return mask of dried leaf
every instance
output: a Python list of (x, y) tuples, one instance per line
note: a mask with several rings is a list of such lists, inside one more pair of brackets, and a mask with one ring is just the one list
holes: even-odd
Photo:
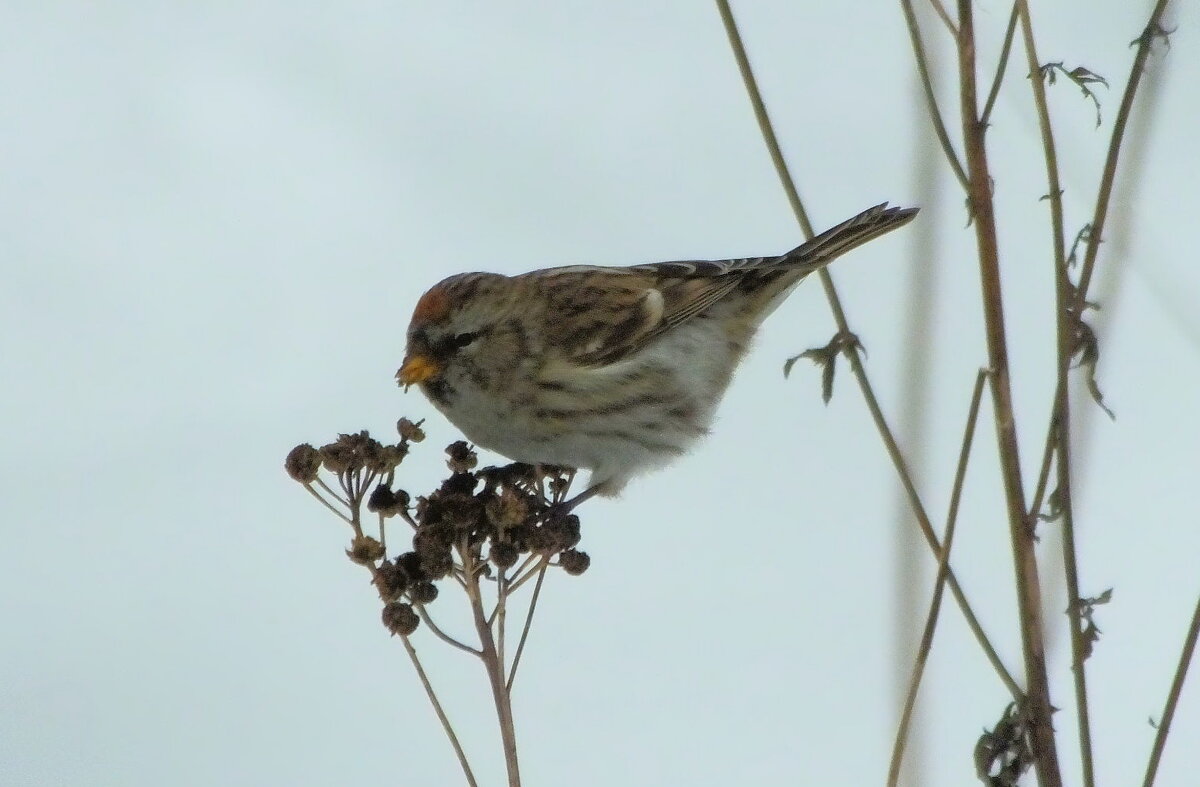
[(811, 348), (786, 360), (784, 364), (784, 376), (787, 377), (795, 363), (801, 359), (810, 360), (822, 369), (822, 398), (827, 405), (832, 397), (836, 366), (837, 355), (842, 352), (865, 351), (855, 334), (838, 332), (824, 347)]
[(1085, 382), (1093, 399), (1110, 418), (1115, 420), (1115, 414), (1104, 402), (1103, 396), (1096, 380), (1096, 369), (1099, 359), (1099, 347), (1098, 340), (1094, 331), (1089, 324), (1080, 317), (1075, 318), (1075, 343), (1072, 353), (1072, 358), (1077, 358), (1075, 367), (1084, 369), (1086, 373)]
[(1049, 85), (1054, 85), (1057, 79), (1057, 75), (1060, 74), (1080, 88), (1083, 95), (1092, 101), (1095, 107), (1097, 128), (1101, 125), (1100, 103), (1091, 85), (1101, 84), (1108, 89), (1108, 83), (1106, 79), (1083, 66), (1067, 69), (1062, 61), (1043, 64), (1039, 70), (1041, 76)]
[(1027, 718), (1023, 706), (1010, 702), (993, 730), (985, 730), (978, 740), (974, 752), (974, 758), (978, 777), (982, 783), (991, 787), (1017, 787), (1020, 777), (1033, 764), (1033, 754), (1028, 742)]
[(1061, 498), (1061, 490), (1057, 487), (1051, 491), (1046, 500), (1044, 513), (1038, 513), (1038, 520), (1049, 523), (1057, 521), (1062, 517), (1063, 513)]

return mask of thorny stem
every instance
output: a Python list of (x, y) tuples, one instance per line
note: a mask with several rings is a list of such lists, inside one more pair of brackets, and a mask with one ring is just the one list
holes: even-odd
[(952, 170), (964, 190), (968, 189), (967, 176), (950, 139), (948, 131), (938, 106), (919, 25), (911, 0), (900, 0), (905, 17), (921, 81), (925, 94), (929, 115), (936, 135)]
[(1062, 784), (1051, 717), (1052, 710), (1044, 652), (1045, 637), (1034, 535), (1027, 522), (1009, 374), (996, 228), (990, 186), (991, 182), (983, 126), (979, 124), (972, 0), (958, 0), (959, 34), (958, 45), (962, 124), (970, 186), (969, 193), (979, 255), (982, 302), (990, 364), (994, 414), (1014, 563), (1028, 696), (1030, 736), (1035, 767), (1041, 787), (1058, 787)]
[(531, 626), (533, 616), (543, 583), (544, 577), (549, 563), (543, 562), (537, 574), (537, 578), (518, 643), (506, 682), (506, 689), (510, 697), (517, 670), (527, 639)]
[(991, 113), (998, 95), (1006, 70), (1008, 60), (1012, 47), (1018, 15), (1018, 3), (1014, 2), (1001, 50), (1000, 58), (990, 91), (980, 117), (980, 122), (985, 128), (989, 124)]
[[(1071, 626), (1072, 666), (1084, 787), (1093, 787), (1095, 779), (1085, 664), (1086, 648), (1081, 622), (1080, 595), (1074, 528), (1071, 475), (1070, 410), (1068, 378), (1073, 348), (1073, 334), (1071, 318), (1072, 292), (1066, 263), (1062, 196), (1053, 131), (1033, 33), (1031, 16), (1027, 0), (1017, 0), (1034, 102), (1037, 111), (1047, 174), (1053, 238), (1053, 263), (1057, 316), (1057, 373), (1055, 410), (1058, 496), (1062, 519), (1064, 570), (1069, 601), (1067, 610)], [(1029, 529), (1036, 528), (1036, 520), (1027, 519)]]
[[(727, 0), (715, 0), (719, 11), (764, 141), (792, 208), (806, 236), (813, 236), (812, 227), (783, 157)], [(942, 547), (921, 501), (902, 453), (881, 409), (858, 352), (851, 342), (843, 347), (873, 420), (901, 482), (915, 517), (924, 537), (935, 555), (940, 554)], [(969, 603), (952, 569), (949, 569), (947, 583), (968, 625), (994, 669), (1015, 700), (1020, 700), (1024, 695), (1001, 660)], [(840, 334), (851, 334), (839, 296), (827, 269), (821, 269), (820, 279)]]
[(917, 695), (931, 649), (938, 620), (949, 567), (949, 557), (955, 531), (959, 507), (985, 382), (988, 374), (987, 370), (980, 370), (977, 374), (956, 470), (938, 564), (933, 594), (913, 669), (893, 748), (887, 783), (889, 787), (894, 787), (898, 782), (909, 729)]
[(472, 559), (467, 552), (463, 556), (468, 568), (467, 579), (467, 591), (475, 625), (480, 642), (482, 654), (497, 713), (505, 759), (509, 787), (521, 787), (516, 745), (515, 728), (511, 707), (510, 697), (505, 686), (504, 670), (491, 629), (485, 617), (479, 581), (479, 572), (475, 570)]
[(408, 636), (402, 635), (400, 637), (411, 660), (428, 697), (451, 743), (463, 771), (469, 787), (478, 787), (477, 783), (463, 749), (450, 722), (443, 709), (422, 666), (415, 649)]
[(1185, 641), (1164, 709), (1162, 717), (1159, 721), (1151, 755), (1148, 764), (1143, 787), (1152, 787), (1182, 688), (1200, 633), (1200, 598), (1197, 603)]

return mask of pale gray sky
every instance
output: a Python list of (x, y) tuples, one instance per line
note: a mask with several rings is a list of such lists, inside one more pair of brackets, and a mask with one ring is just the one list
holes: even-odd
[[(365, 427), (386, 436), (398, 416), (427, 417), (430, 439), (405, 463), (402, 486), (419, 493), (442, 475), (441, 449), (455, 434), (421, 397), (393, 385), (407, 318), (420, 291), (453, 271), (776, 253), (801, 240), (760, 140), (714, 7), (699, 2), (443, 3), (90, 3), (70, 1), (0, 6), (0, 206), (4, 464), (0, 588), (6, 632), (0, 645), (0, 783), (7, 785), (460, 784), (459, 770), (399, 644), (386, 636), (365, 574), (341, 556), (349, 534), (282, 473), (289, 447)], [(833, 325), (819, 287), (806, 285), (773, 317), (730, 391), (711, 439), (679, 464), (581, 512), (592, 569), (579, 579), (554, 575), (543, 596), (515, 701), (523, 768), (528, 785), (882, 784), (897, 716), (893, 536), (897, 482), (855, 387), (843, 372), (831, 405), (821, 405), (818, 373), (803, 363), (784, 381), (783, 359), (829, 339)], [(1138, 782), (1199, 584), (1196, 504), (1200, 277), (1194, 259), (1200, 60), (1196, 4), (1181, 4), (1171, 51), (1150, 64), (1163, 77), (1136, 193), (1120, 192), (1113, 208), (1134, 234), (1105, 246), (1096, 294), (1106, 293), (1100, 382), (1117, 421), (1076, 400), (1087, 438), (1077, 497), (1083, 592), (1116, 588), (1090, 668), (1097, 765), (1106, 785)], [(934, 141), (923, 119), (899, 6), (760, 1), (733, 4), (785, 150), (815, 223), (826, 227), (876, 202), (921, 203), (914, 161)], [(992, 127), (1021, 447), (1028, 476), (1036, 471), (1050, 400), (1052, 293), (1044, 177), (1019, 46)], [(936, 158), (943, 194), (921, 213), (939, 242), (922, 492), (934, 519), (942, 519), (973, 376), (984, 360), (977, 275), (961, 197)], [(1051, 88), (1072, 231), (1086, 221), (1144, 2), (1034, 3), (1040, 56), (1103, 73), (1103, 129), (1071, 84)], [(972, 783), (971, 747), (1008, 700), (953, 608), (946, 609), (921, 697), (926, 785)], [(915, 268), (909, 229), (857, 251), (834, 270), (886, 411), (898, 419), (908, 284)], [(1008, 544), (989, 422), (982, 423), (954, 558), (966, 588), (1013, 670), (1018, 656)], [(499, 747), (481, 670), (420, 632), (415, 638), (486, 784), (500, 782)], [(1193, 784), (1200, 690), (1187, 686), (1158, 784)], [(1076, 768), (1069, 661), (1058, 597), (1052, 665), (1063, 761)], [(984, 62), (991, 63), (1010, 5), (994, 0), (977, 4)], [(1042, 548), (1049, 583), (1059, 582), (1052, 526)]]

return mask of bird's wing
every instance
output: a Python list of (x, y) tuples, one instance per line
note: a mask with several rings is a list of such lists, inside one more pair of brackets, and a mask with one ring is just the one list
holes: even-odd
[(546, 332), (551, 345), (562, 360), (582, 366), (597, 367), (620, 362), (640, 350), (650, 340), (702, 311), (737, 286), (739, 276), (697, 277), (661, 276), (649, 271), (591, 266), (572, 266), (539, 271), (538, 276), (548, 307)]
[(551, 344), (566, 362), (591, 367), (605, 366), (625, 360), (662, 333), (694, 317), (741, 285), (752, 287), (758, 279), (771, 279), (785, 271), (799, 278), (821, 268), (844, 253), (911, 220), (918, 210), (890, 208), (885, 203), (874, 207), (818, 235), (790, 252), (772, 257), (662, 262), (618, 268), (582, 265), (541, 270), (526, 276), (535, 277), (549, 306), (547, 331)]

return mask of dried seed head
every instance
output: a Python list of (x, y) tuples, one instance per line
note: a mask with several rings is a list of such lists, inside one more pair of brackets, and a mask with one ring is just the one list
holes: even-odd
[(569, 575), (579, 575), (585, 572), (590, 565), (590, 558), (587, 553), (572, 549), (562, 552), (559, 556), (559, 564)]
[(304, 484), (309, 484), (316, 480), (321, 461), (320, 453), (311, 445), (306, 443), (297, 446), (290, 451), (285, 460), (285, 470), (292, 479)]
[(400, 602), (389, 602), (382, 609), (382, 621), (386, 628), (394, 635), (408, 636), (414, 632), (419, 625), (420, 619), (409, 604)]
[(381, 598), (386, 602), (397, 601), (410, 584), (408, 578), (404, 572), (389, 560), (384, 560), (376, 570), (373, 582), (376, 586)]
[(397, 430), (402, 440), (417, 443), (425, 440), (425, 434), (421, 427), (423, 420), (415, 423), (406, 418), (401, 418), (397, 423)]
[(353, 447), (340, 440), (321, 447), (319, 451), (323, 465), (329, 471), (336, 474), (347, 472), (354, 470), (361, 469), (361, 457), (357, 455)]
[(552, 552), (568, 550), (577, 545), (581, 539), (580, 519), (574, 515), (552, 519), (542, 527), (548, 540), (547, 548)]
[(492, 543), (489, 553), (489, 560), (499, 568), (508, 568), (514, 565), (518, 560), (520, 556), (519, 550), (511, 544), (505, 543)]
[(447, 575), (453, 567), (453, 559), (449, 549), (440, 552), (430, 551), (420, 553), (420, 567), (423, 574), (431, 579), (439, 579)]
[(447, 447), (446, 451), (448, 455), (447, 466), (455, 473), (465, 473), (475, 468), (478, 462), (476, 454), (465, 441), (457, 441)]
[(372, 439), (364, 447), (363, 452), (365, 465), (368, 470), (381, 475), (393, 471), (403, 459), (407, 451), (399, 446), (395, 445), (384, 445)]
[(398, 556), (395, 561), (397, 568), (402, 571), (410, 583), (426, 580), (427, 576), (421, 566), (421, 558), (419, 554), (415, 552), (407, 552)]
[(489, 522), (501, 530), (521, 524), (529, 516), (530, 506), (526, 496), (511, 488), (505, 488), (498, 493), (488, 498), (485, 504), (485, 513)]
[(372, 565), (386, 555), (383, 545), (376, 539), (370, 536), (362, 535), (353, 538), (349, 549), (346, 550), (346, 554), (352, 561), (361, 565)]
[(438, 597), (438, 588), (431, 582), (426, 581), (418, 583), (409, 588), (408, 592), (410, 597), (414, 603), (425, 604), (432, 603)]
[(386, 485), (380, 483), (372, 492), (367, 501), (367, 505), (368, 511), (379, 513), (384, 513), (395, 507), (396, 503), (396, 497), (392, 490)]

